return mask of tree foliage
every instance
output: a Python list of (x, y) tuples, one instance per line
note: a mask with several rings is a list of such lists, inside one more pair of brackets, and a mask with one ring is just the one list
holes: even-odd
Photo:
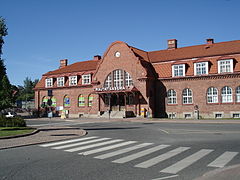
[(17, 100), (26, 101), (28, 101), (34, 99), (34, 92), (33, 88), (35, 87), (38, 82), (38, 79), (35, 79), (33, 82), (29, 77), (26, 77), (25, 81), (24, 79), (24, 85), (22, 86), (18, 86), (18, 91), (19, 89), (18, 96)]

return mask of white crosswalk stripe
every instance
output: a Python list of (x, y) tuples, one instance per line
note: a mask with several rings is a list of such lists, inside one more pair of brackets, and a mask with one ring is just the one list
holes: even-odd
[(88, 155), (104, 151), (120, 147), (135, 143), (137, 142), (135, 141), (129, 141), (125, 142), (109, 146), (101, 148), (88, 151), (80, 153), (78, 154), (83, 155)]
[(61, 146), (54, 147), (51, 149), (62, 149), (71, 147), (78, 146), (86, 144), (95, 143), (96, 142), (103, 141), (111, 139), (112, 138), (99, 138), (101, 139), (96, 139), (88, 141), (81, 142), (79, 143), (69, 144)]
[(125, 163), (136, 159), (152, 153), (165, 148), (171, 146), (169, 145), (158, 145), (160, 146), (156, 146), (152, 148), (136, 153), (122, 158), (112, 161), (112, 162), (117, 163)]
[(135, 167), (146, 168), (148, 168), (163, 161), (179, 154), (191, 148), (189, 147), (180, 147), (178, 148), (177, 148), (165, 153), (153, 158), (143, 162), (139, 164), (135, 165)]
[(160, 171), (161, 172), (173, 174), (175, 174), (189, 166), (195, 162), (199, 160), (213, 151), (214, 150), (208, 149), (201, 149), (201, 150), (185, 158), (170, 166)]
[(216, 167), (221, 168), (223, 167), (233, 159), (238, 153), (239, 152), (230, 152), (228, 151), (224, 153), (212, 162), (209, 164), (207, 165), (210, 167)]
[(51, 143), (46, 143), (48, 144), (39, 145), (42, 147), (47, 147), (59, 145), (70, 143), (82, 141), (96, 138), (99, 136), (91, 136), (93, 137), (88, 137), (75, 139), (63, 141)]
[(95, 158), (100, 159), (104, 159), (108, 158), (122, 154), (138, 149), (148, 146), (154, 144), (152, 143), (141, 143), (143, 144), (139, 144), (134, 146), (119, 150), (112, 152), (111, 152), (101, 155), (94, 157)]
[(65, 151), (70, 152), (81, 151), (79, 150), (89, 149), (95, 147), (101, 146), (114, 143), (119, 142), (124, 140), (121, 139), (118, 139), (109, 141), (106, 142), (98, 143), (90, 145), (84, 146), (80, 147), (82, 146), (74, 148), (65, 150)]

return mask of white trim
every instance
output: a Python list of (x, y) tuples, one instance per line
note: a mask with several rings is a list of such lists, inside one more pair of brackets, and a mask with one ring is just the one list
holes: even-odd
[[(224, 73), (233, 73), (233, 59), (222, 59), (224, 60), (219, 60), (218, 63), (218, 72), (219, 74)], [(225, 68), (223, 72), (221, 72), (221, 67), (221, 62), (225, 62), (226, 63), (228, 61), (230, 61), (230, 71), (227, 71), (226, 66), (228, 65), (224, 64), (226, 65), (222, 65), (223, 66), (225, 66)]]
[(65, 84), (65, 77), (57, 77), (57, 87), (63, 87)]
[[(194, 63), (194, 75), (208, 75), (208, 66), (209, 62), (207, 61), (203, 62), (198, 62)], [(205, 66), (206, 70), (205, 68), (206, 72), (205, 74), (197, 74), (197, 64), (203, 64), (204, 62)]]
[[(77, 84), (77, 76), (69, 76), (69, 86), (76, 86)], [(73, 82), (75, 83), (72, 83)]]
[[(85, 74), (87, 75), (82, 75), (82, 83), (83, 85), (90, 84), (91, 84), (91, 74)], [(88, 82), (84, 82), (85, 80), (90, 81)]]
[[(185, 75), (186, 67), (185, 69), (186, 64), (175, 64), (177, 65), (172, 65), (172, 77), (184, 77)], [(183, 74), (181, 75), (179, 75), (179, 68), (180, 66), (184, 67), (182, 68), (183, 70)], [(178, 70), (178, 75), (175, 76), (175, 67), (178, 67), (177, 72)]]
[(45, 87), (53, 87), (53, 78), (46, 78), (45, 81)]

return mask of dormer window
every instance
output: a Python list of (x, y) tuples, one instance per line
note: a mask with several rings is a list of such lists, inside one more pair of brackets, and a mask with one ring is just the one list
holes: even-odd
[(218, 73), (226, 73), (233, 72), (233, 59), (226, 59), (224, 60), (219, 60), (218, 63)]
[(69, 79), (69, 86), (76, 86), (77, 84), (77, 76), (70, 76)]
[(53, 87), (53, 78), (47, 78), (45, 81), (45, 87)]
[(180, 64), (176, 65), (173, 65), (172, 68), (172, 76), (174, 77), (178, 77), (185, 76), (185, 64)]
[(201, 75), (208, 74), (208, 62), (197, 62), (199, 63), (194, 63), (194, 75)]
[(63, 77), (58, 77), (57, 80), (57, 86), (60, 87), (64, 86), (65, 82), (65, 78)]
[(85, 74), (87, 75), (82, 75), (82, 84), (84, 85), (91, 84), (91, 74)]

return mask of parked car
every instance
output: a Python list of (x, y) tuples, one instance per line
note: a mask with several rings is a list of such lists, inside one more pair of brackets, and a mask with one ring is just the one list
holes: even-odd
[(15, 117), (17, 115), (11, 112), (7, 112), (5, 115), (5, 117)]

